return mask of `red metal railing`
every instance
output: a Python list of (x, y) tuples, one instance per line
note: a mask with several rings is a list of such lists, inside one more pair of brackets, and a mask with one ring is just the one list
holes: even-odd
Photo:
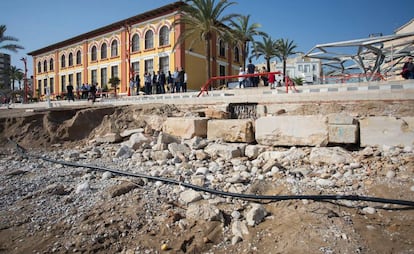
[(357, 74), (352, 74), (332, 75), (322, 76), (321, 79), (326, 82), (329, 83), (346, 83), (350, 81), (364, 82), (369, 81), (385, 81), (387, 77), (380, 73), (375, 73), (373, 74), (369, 73), (365, 74), (361, 73), (355, 73)]
[[(205, 85), (203, 85), (198, 95), (196, 96), (198, 97), (205, 92), (208, 94), (208, 89), (209, 91), (210, 86), (213, 81), (231, 79), (235, 79), (241, 77), (247, 77), (245, 78), (259, 76), (259, 77), (263, 76), (268, 77), (268, 75), (282, 74), (282, 72), (278, 71), (276, 72), (269, 72), (257, 73), (249, 74), (237, 75), (221, 76), (213, 77), (208, 80)], [(289, 87), (294, 90), (297, 91), (297, 90), (293, 81), (287, 76), (285, 78), (286, 92), (288, 92)]]

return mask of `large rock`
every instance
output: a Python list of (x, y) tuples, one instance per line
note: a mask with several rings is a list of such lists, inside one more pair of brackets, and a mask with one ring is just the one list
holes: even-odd
[(208, 123), (207, 134), (207, 138), (210, 140), (218, 139), (222, 139), (227, 142), (241, 142), (250, 143), (255, 140), (253, 126), (253, 122), (248, 119), (228, 119), (226, 120), (209, 120)]
[(157, 140), (157, 144), (163, 144), (167, 145), (171, 143), (181, 143), (180, 139), (175, 136), (171, 135), (170, 134), (161, 132), (158, 137)]
[(136, 150), (142, 146), (142, 144), (149, 142), (148, 138), (143, 134), (141, 133), (135, 133), (131, 135), (128, 141), (124, 142), (124, 144), (134, 150)]
[(316, 148), (312, 148), (309, 158), (310, 162), (314, 164), (327, 164), (329, 165), (334, 164), (332, 165), (341, 164), (349, 164), (353, 162), (354, 161), (352, 156), (349, 152), (344, 149), (340, 147), (314, 147)]
[(256, 159), (258, 156), (260, 154), (266, 150), (267, 148), (267, 146), (257, 145), (247, 145), (245, 151), (245, 155), (250, 159)]
[(167, 118), (163, 125), (162, 129), (166, 133), (186, 139), (190, 139), (196, 136), (203, 137), (207, 137), (207, 123), (208, 119), (200, 117), (184, 117), (186, 118), (178, 117), (170, 117), (172, 118)]
[(384, 145), (393, 146), (412, 146), (414, 143), (414, 117), (402, 117), (398, 119), (394, 117), (378, 116), (380, 117), (368, 117), (360, 120), (360, 142), (361, 147), (373, 146), (377, 146), (379, 147)]
[(310, 146), (325, 146), (328, 142), (328, 132), (327, 117), (318, 115), (313, 115), (311, 116), (277, 116), (263, 117), (256, 120), (256, 140), (259, 144), (275, 146), (295, 146), (299, 145)]
[(119, 133), (115, 132), (113, 133), (109, 133), (105, 134), (102, 136), (97, 136), (96, 138), (96, 142), (99, 143), (117, 143), (121, 141), (122, 139), (122, 138)]
[(165, 120), (163, 116), (152, 114), (154, 115), (146, 115), (142, 116), (146, 123), (147, 123), (147, 127), (151, 128), (152, 129), (157, 131), (161, 131), (164, 121)]
[(249, 233), (246, 222), (244, 221), (242, 221), (236, 220), (232, 222), (231, 228), (233, 235), (238, 236), (241, 238), (243, 238), (244, 235), (248, 235)]
[(257, 225), (261, 222), (263, 221), (267, 214), (267, 212), (262, 204), (253, 204), (251, 209), (246, 213), (246, 219), (247, 223), (249, 226), (253, 226)]
[(124, 138), (127, 137), (128, 137), (136, 133), (143, 133), (144, 131), (144, 129), (142, 128), (138, 128), (136, 129), (131, 129), (125, 130), (120, 133), (120, 136)]
[(191, 219), (198, 221), (198, 220), (213, 221), (224, 221), (224, 218), (222, 213), (221, 210), (214, 205), (208, 204), (202, 205), (204, 204), (194, 203), (190, 203), (188, 206), (186, 213), (186, 218)]
[(245, 147), (242, 147), (238, 145), (222, 144), (211, 143), (203, 150), (213, 158), (221, 157), (227, 160), (231, 160), (231, 159), (243, 156)]
[(121, 147), (116, 151), (115, 156), (117, 158), (130, 158), (134, 152), (129, 146), (125, 145), (121, 145)]
[(187, 145), (183, 144), (172, 143), (168, 144), (168, 149), (170, 153), (174, 156), (177, 156), (181, 154), (187, 157), (191, 152), (191, 150)]
[(187, 204), (192, 203), (198, 201), (202, 199), (201, 193), (194, 190), (190, 189), (189, 190), (183, 191), (180, 195), (179, 199), (182, 203)]

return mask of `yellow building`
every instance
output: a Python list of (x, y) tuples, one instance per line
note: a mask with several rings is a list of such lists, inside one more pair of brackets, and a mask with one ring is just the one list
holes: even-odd
[[(173, 26), (174, 21), (180, 17), (179, 10), (184, 3), (179, 1), (114, 23), (63, 41), (42, 48), (28, 53), (33, 57), (34, 75), (34, 97), (46, 95), (46, 90), (49, 86), (51, 95), (58, 95), (66, 90), (66, 85), (71, 84), (76, 88), (85, 83), (98, 83), (98, 88), (111, 87), (108, 82), (111, 77), (117, 77), (121, 80), (118, 89), (119, 93), (127, 94), (130, 78), (140, 77), (140, 84), (142, 88), (144, 81), (144, 73), (162, 70), (167, 74), (170, 70), (172, 74), (176, 68), (184, 67), (188, 78), (188, 89), (199, 90), (207, 82), (204, 44), (200, 43), (192, 45), (187, 41), (173, 50), (175, 43), (184, 29), (183, 25)], [(238, 69), (241, 64), (241, 47), (227, 44), (221, 39), (213, 36), (211, 53), (212, 76), (234, 75), (238, 73)]]

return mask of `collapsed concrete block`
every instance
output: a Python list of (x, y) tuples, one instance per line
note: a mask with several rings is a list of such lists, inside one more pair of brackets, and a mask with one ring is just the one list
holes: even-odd
[(205, 111), (205, 115), (207, 118), (218, 119), (226, 119), (230, 118), (230, 113), (225, 111), (226, 110), (220, 110), (211, 108), (207, 108)]
[(225, 120), (209, 120), (207, 127), (207, 139), (211, 140), (218, 139), (222, 139), (226, 142), (239, 142), (250, 143), (254, 141), (255, 139), (252, 120), (248, 119), (229, 119)]
[(328, 124), (333, 125), (350, 125), (355, 124), (355, 119), (351, 116), (347, 114), (341, 113), (337, 114), (329, 114), (328, 117)]
[(298, 145), (311, 146), (325, 146), (328, 142), (328, 132), (327, 117), (319, 115), (314, 115), (310, 116), (277, 116), (263, 117), (256, 120), (255, 129), (256, 140), (260, 145), (283, 146), (294, 146)]
[(342, 125), (336, 124), (338, 125), (329, 125), (328, 127), (329, 139), (329, 143), (333, 143), (352, 144), (356, 144), (358, 141), (358, 129), (357, 125)]
[(207, 137), (207, 124), (208, 118), (196, 117), (188, 117), (184, 118), (178, 117), (170, 117), (172, 118), (167, 118), (163, 125), (163, 130), (165, 133), (186, 139), (190, 139), (196, 136), (203, 137)]
[(360, 137), (361, 147), (374, 146), (381, 146), (385, 145), (392, 146), (414, 146), (414, 117), (402, 117), (398, 119), (394, 117), (380, 116), (378, 117), (368, 117), (360, 120)]

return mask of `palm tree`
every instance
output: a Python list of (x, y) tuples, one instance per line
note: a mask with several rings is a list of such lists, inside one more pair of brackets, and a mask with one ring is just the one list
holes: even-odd
[(263, 36), (263, 42), (257, 41), (255, 42), (255, 46), (252, 52), (253, 55), (257, 58), (263, 56), (266, 61), (266, 65), (268, 73), (270, 70), (270, 60), (275, 57), (277, 57), (279, 53), (278, 48), (278, 42), (277, 40), (273, 40), (270, 36)]
[(259, 35), (266, 36), (266, 33), (258, 30), (261, 26), (261, 25), (257, 23), (249, 24), (250, 15), (246, 15), (248, 16), (242, 16), (236, 17), (236, 21), (232, 20), (231, 22), (231, 26), (233, 30), (235, 40), (241, 43), (242, 45), (242, 53), (243, 69), (246, 69), (246, 59), (248, 58), (249, 48), (249, 42), (252, 42), (255, 46), (254, 41), (255, 43), (254, 36)]
[(16, 73), (15, 77), (18, 82), (19, 86), (19, 90), (23, 89), (21, 87), (21, 81), (22, 81), (24, 77), (24, 73), (21, 71), (20, 71)]
[(121, 80), (117, 77), (111, 77), (108, 82), (110, 85), (111, 83), (111, 87), (114, 88), (115, 94), (115, 99), (117, 96), (117, 86), (119, 85), (120, 81)]
[(285, 81), (286, 79), (286, 62), (288, 57), (297, 53), (295, 50), (297, 47), (297, 46), (292, 39), (292, 41), (289, 41), (289, 39), (282, 39), (284, 38), (277, 40), (277, 47), (278, 53), (277, 57), (282, 61), (283, 65), (283, 75)]
[(15, 88), (14, 84), (16, 79), (17, 81), (18, 79), (18, 73), (22, 73), (22, 70), (18, 68), (15, 66), (11, 66), (5, 71), (9, 78), (12, 85), (12, 90), (13, 92)]
[(295, 84), (296, 85), (300, 86), (303, 85), (304, 81), (305, 80), (301, 77), (296, 77), (292, 78), (292, 80)]
[[(9, 41), (18, 41), (18, 39), (14, 37), (5, 35), (5, 32), (7, 29), (5, 25), (0, 25), (0, 50), (4, 49), (7, 50), (14, 52), (17, 52), (18, 49), (23, 49), (25, 48), (21, 46), (16, 44), (6, 42)], [(4, 44), (5, 42), (8, 44)]]
[(224, 38), (230, 38), (230, 28), (224, 24), (231, 21), (235, 17), (240, 16), (237, 14), (233, 14), (223, 15), (227, 8), (236, 3), (225, 0), (185, 0), (186, 4), (181, 7), (182, 14), (180, 18), (174, 21), (173, 26), (182, 25), (186, 26), (184, 31), (179, 37), (174, 47), (174, 50), (178, 45), (182, 46), (186, 39), (192, 38), (191, 45), (197, 41), (204, 42), (206, 58), (206, 70), (207, 78), (211, 79), (211, 66), (210, 62), (211, 54), (211, 44), (214, 33), (215, 34)]

